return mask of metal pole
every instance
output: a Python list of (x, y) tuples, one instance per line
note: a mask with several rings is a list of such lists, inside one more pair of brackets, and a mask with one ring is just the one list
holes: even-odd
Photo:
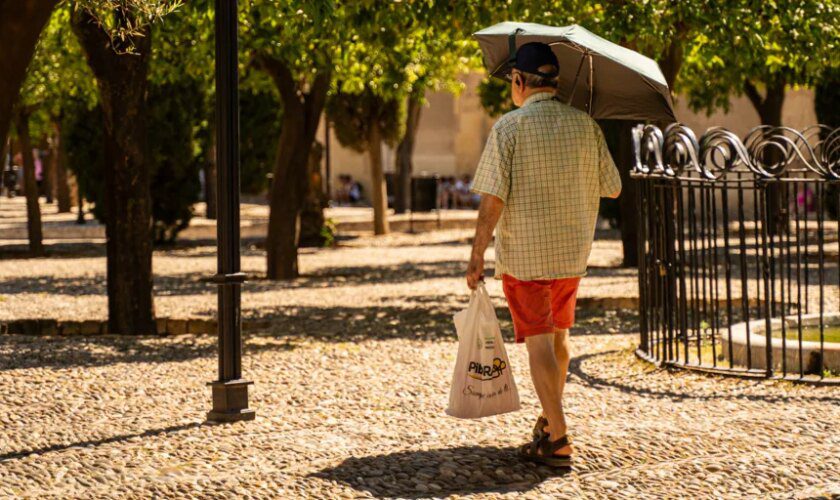
[(255, 419), (255, 412), (248, 408), (248, 387), (252, 382), (241, 378), (241, 333), (240, 300), (241, 284), (246, 277), (240, 270), (239, 197), (239, 146), (237, 0), (215, 0), (216, 121), (217, 147), (216, 151), (217, 173), (217, 273), (211, 280), (218, 285), (218, 309), (219, 379), (208, 384), (212, 387), (212, 409), (207, 415), (208, 421), (227, 422)]

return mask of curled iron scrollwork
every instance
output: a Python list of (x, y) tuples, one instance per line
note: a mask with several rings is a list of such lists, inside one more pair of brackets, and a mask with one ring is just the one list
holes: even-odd
[(633, 174), (639, 176), (650, 175), (662, 177), (696, 177), (707, 180), (719, 179), (733, 172), (766, 179), (798, 177), (823, 178), (827, 180), (840, 180), (840, 128), (833, 129), (824, 125), (815, 125), (799, 131), (788, 127), (759, 126), (752, 129), (742, 138), (722, 127), (713, 127), (706, 130), (699, 140), (691, 129), (683, 124), (676, 123), (668, 126), (664, 132), (654, 125), (640, 125), (633, 129), (633, 141), (635, 156)]

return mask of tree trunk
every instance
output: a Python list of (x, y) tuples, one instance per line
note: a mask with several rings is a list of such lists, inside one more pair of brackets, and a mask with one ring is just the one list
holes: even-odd
[(43, 189), (47, 204), (52, 204), (56, 194), (55, 191), (57, 180), (57, 150), (55, 146), (56, 137), (48, 137), (48, 152), (49, 150), (47, 161), (44, 163), (42, 158), (43, 172)]
[(395, 212), (399, 214), (404, 213), (411, 208), (411, 179), (413, 171), (413, 155), (422, 107), (423, 92), (418, 85), (408, 98), (405, 133), (396, 150), (396, 166), (397, 176), (395, 190)]
[(674, 32), (668, 44), (663, 51), (658, 62), (665, 78), (667, 84), (673, 95), (676, 80), (684, 61), (684, 43), (689, 31), (688, 26), (682, 21), (678, 21), (674, 26)]
[(270, 208), (268, 234), (266, 242), (267, 260), (267, 278), (272, 279), (294, 279), (299, 275), (297, 253), (300, 231), (300, 215), (305, 194), (309, 188), (308, 163), (318, 124), (325, 102), (330, 80), (330, 71), (324, 71), (317, 74), (309, 87), (309, 93), (301, 91), (299, 80), (294, 78), (291, 71), (283, 61), (259, 54), (257, 61), (273, 80), (283, 100), (284, 110), (270, 196)]
[(271, 186), (269, 224), (266, 246), (267, 254), (267, 275), (269, 279), (295, 279), (299, 274), (297, 252), (300, 230), (300, 213), (306, 180), (306, 161), (300, 157), (305, 143), (302, 133), (304, 117), (296, 112), (291, 112), (287, 106), (284, 110), (280, 139), (278, 145), (274, 171), (274, 181)]
[(1, 195), (5, 185), (5, 174), (7, 167), (7, 149), (11, 150), (10, 139), (6, 137), (2, 137), (0, 140), (0, 192)]
[(766, 95), (761, 96), (754, 84), (749, 81), (745, 81), (744, 88), (745, 93), (750, 100), (759, 115), (762, 124), (777, 127), (781, 126), (782, 122), (782, 112), (785, 96), (785, 89), (786, 83), (782, 78), (767, 84)]
[(374, 215), (374, 234), (377, 235), (389, 234), (389, 226), (387, 218), (387, 202), (386, 185), (383, 168), (381, 149), (382, 139), (378, 125), (375, 120), (370, 126), (370, 130), (367, 143), (368, 147), (369, 164), (371, 175), (371, 183), (372, 199)]
[(623, 120), (618, 124), (619, 132), (618, 148), (615, 161), (620, 173), (622, 185), (622, 192), (618, 199), (619, 207), (619, 216), (623, 253), (622, 267), (637, 267), (639, 259), (638, 250), (638, 229), (640, 212), (637, 203), (637, 182), (629, 176), (634, 162), (634, 156), (631, 132), (636, 123), (631, 121)]
[(66, 150), (65, 151), (60, 122), (56, 121), (53, 125), (55, 141), (54, 146), (57, 160), (56, 169), (56, 194), (58, 209), (58, 213), (70, 213), (72, 205), (68, 180)]
[(41, 32), (58, 0), (0, 0), (0, 46), (3, 52), (0, 62), (0, 119), (0, 140), (5, 140), (12, 120), (13, 107), (18, 97), (21, 86), (26, 74), (26, 70), (33, 56), (37, 41)]
[(145, 100), (151, 45), (151, 31), (147, 28), (143, 28), (143, 35), (134, 39), (134, 54), (124, 54), (124, 47), (113, 47), (109, 37), (83, 8), (73, 14), (73, 28), (84, 50), (88, 63), (96, 77), (105, 123), (105, 213), (107, 261), (107, 280), (110, 333), (155, 333), (155, 327), (152, 291), (152, 226), (149, 166), (146, 154), (147, 127), (145, 109)]
[(322, 247), (326, 241), (323, 230), (325, 224), (324, 209), (327, 205), (327, 199), (324, 193), (323, 184), (323, 177), (321, 173), (321, 162), (323, 155), (323, 146), (316, 140), (313, 144), (310, 152), (307, 171), (308, 181), (308, 189), (303, 200), (300, 215), (299, 247)]
[(27, 217), (27, 226), (29, 241), (29, 247), (32, 254), (41, 256), (44, 252), (42, 240), (42, 231), (41, 216), (39, 204), (38, 188), (35, 175), (35, 167), (29, 130), (29, 110), (19, 109), (15, 117), (15, 125), (20, 142), (23, 160), (24, 180), (24, 190), (26, 199)]
[[(767, 125), (773, 127), (779, 127), (782, 123), (782, 112), (785, 95), (785, 81), (781, 78), (767, 84), (766, 94), (762, 97), (755, 86), (749, 80), (745, 81), (744, 90), (759, 115), (762, 125)], [(787, 211), (788, 203), (787, 192), (781, 184), (777, 182), (770, 184), (767, 188), (767, 215), (770, 222), (767, 229), (769, 234), (773, 235), (784, 234), (788, 229), (789, 215)], [(777, 148), (767, 148), (762, 159), (765, 163), (770, 164), (782, 160), (781, 153)]]
[(619, 207), (617, 219), (621, 234), (623, 252), (622, 267), (636, 267), (638, 263), (638, 221), (639, 212), (636, 195), (637, 189), (636, 182), (630, 178), (630, 171), (634, 161), (631, 131), (636, 122), (624, 120), (598, 120), (601, 126), (611, 154), (620, 174), (622, 185), (622, 190), (617, 202)]
[(212, 125), (210, 132), (211, 136), (210, 149), (206, 164), (204, 165), (205, 181), (205, 190), (204, 194), (206, 205), (205, 218), (212, 220), (216, 220), (217, 216), (217, 193), (216, 176), (217, 172), (216, 167), (216, 140), (215, 125)]

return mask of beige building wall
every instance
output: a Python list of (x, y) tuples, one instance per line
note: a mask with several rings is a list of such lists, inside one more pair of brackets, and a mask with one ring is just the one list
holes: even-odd
[[(429, 175), (456, 176), (473, 173), (490, 129), (495, 121), (484, 112), (480, 104), (477, 89), (482, 77), (481, 73), (472, 73), (462, 77), (466, 88), (458, 97), (445, 92), (430, 92), (421, 114), (414, 160), (415, 175)], [(693, 129), (698, 136), (711, 126), (722, 126), (742, 137), (752, 128), (760, 124), (758, 115), (745, 95), (732, 98), (729, 113), (718, 111), (709, 116), (704, 113), (695, 113), (688, 108), (686, 99), (678, 97), (675, 103), (676, 116), (680, 121)], [(335, 188), (339, 174), (349, 174), (363, 185), (365, 198), (370, 194), (370, 176), (366, 156), (341, 146), (335, 137), (331, 134), (331, 184)], [(786, 97), (783, 110), (783, 124), (798, 129), (817, 123), (813, 102), (814, 98), (813, 91), (808, 89), (790, 90)], [(395, 153), (390, 147), (382, 146), (385, 172), (394, 172)], [(320, 141), (324, 141), (323, 119), (317, 136)]]
[[(698, 113), (693, 112), (687, 105), (687, 99), (678, 97), (675, 103), (675, 110), (678, 120), (688, 126), (699, 136), (708, 128), (714, 126), (720, 126), (728, 129), (740, 137), (744, 137), (752, 127), (760, 126), (760, 118), (752, 104), (746, 96), (739, 96), (730, 98), (730, 112), (718, 111), (709, 116), (702, 112)], [(817, 123), (814, 105), (814, 92), (810, 89), (801, 89), (797, 90), (789, 90), (786, 95), (783, 107), (782, 120), (783, 125), (797, 129), (801, 129)]]

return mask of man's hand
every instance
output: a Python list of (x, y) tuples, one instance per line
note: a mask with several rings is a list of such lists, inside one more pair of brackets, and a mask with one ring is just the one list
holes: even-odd
[(471, 253), (471, 257), (466, 276), (469, 288), (473, 290), (477, 288), (479, 281), (482, 281), (484, 269), (484, 254), (492, 238), (494, 229), (501, 215), (505, 203), (498, 197), (491, 195), (482, 195), (476, 226), (476, 230)]
[(466, 278), (468, 287), (472, 290), (476, 289), (480, 281), (483, 281), (484, 263), (483, 256), (472, 255), (467, 269)]

